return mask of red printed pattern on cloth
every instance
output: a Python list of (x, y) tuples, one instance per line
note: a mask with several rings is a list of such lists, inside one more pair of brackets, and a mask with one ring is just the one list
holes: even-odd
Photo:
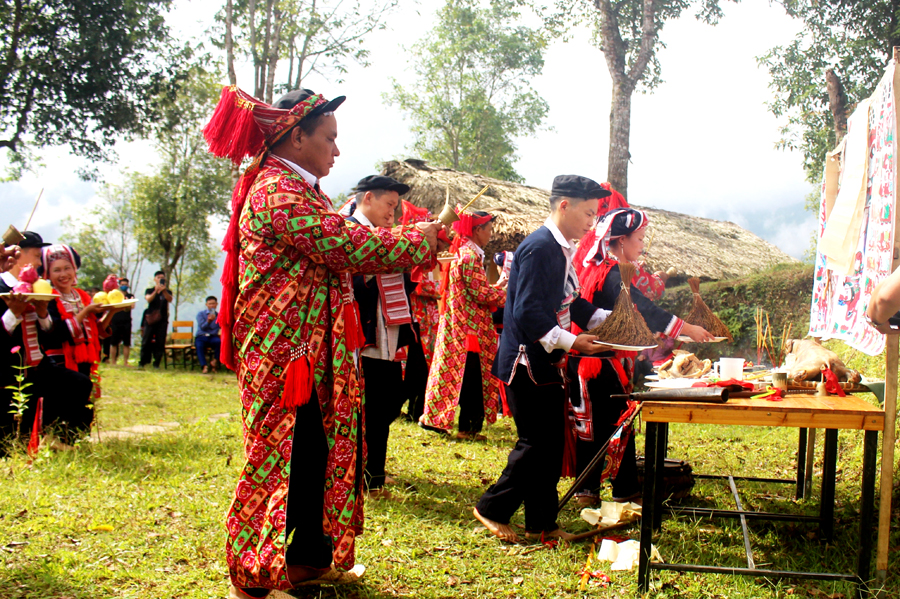
[(270, 157), (253, 183), (240, 218), (239, 293), (235, 308), (234, 345), (236, 349), (246, 459), (226, 521), (228, 536), (226, 557), (234, 586), (290, 589), (286, 571), (286, 508), (295, 410), (279, 407), (292, 347), (308, 342), (311, 365), (329, 449), (325, 483), (324, 530), (334, 540), (334, 565), (341, 570), (351, 569), (355, 561), (355, 538), (363, 529), (363, 501), (359, 492), (358, 449), (364, 429), (362, 381), (358, 381), (352, 353), (346, 349), (343, 298), (348, 296), (348, 272), (375, 274), (405, 270), (434, 259), (425, 237), (413, 228), (381, 230), (376, 234), (330, 211), (331, 202), (274, 157)]
[(434, 281), (424, 280), (418, 284), (415, 291), (410, 297), (413, 316), (420, 326), (420, 335), (426, 362), (430, 368), (432, 362), (440, 317), (438, 301), (439, 295), (437, 285)]
[(433, 364), (430, 370), (426, 389), (425, 410), (421, 420), (423, 424), (445, 430), (452, 429), (466, 362), (469, 335), (474, 335), (481, 350), (480, 360), (485, 406), (485, 417), (490, 424), (496, 421), (499, 402), (499, 381), (491, 375), (491, 368), (498, 349), (498, 337), (492, 321), (491, 309), (504, 306), (506, 302), (506, 290), (494, 288), (488, 284), (481, 260), (474, 250), (464, 245), (459, 249), (458, 258), (451, 263), (449, 274), (447, 309), (439, 322)]

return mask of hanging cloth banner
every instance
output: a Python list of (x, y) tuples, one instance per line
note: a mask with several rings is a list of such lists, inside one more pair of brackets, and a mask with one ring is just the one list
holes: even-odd
[[(894, 241), (897, 122), (894, 87), (895, 66), (892, 62), (870, 98), (864, 112), (856, 111), (848, 123), (849, 129), (842, 155), (839, 147), (827, 157), (821, 193), (818, 234), (819, 243), (815, 266), (809, 335), (826, 339), (841, 339), (849, 345), (869, 355), (879, 355), (885, 347), (885, 337), (866, 323), (864, 317), (874, 287), (891, 273)], [(836, 270), (836, 262), (846, 268), (846, 257), (841, 263), (841, 256), (846, 254), (845, 244), (850, 244), (849, 263), (850, 271)], [(865, 156), (861, 183), (859, 172), (860, 152)], [(842, 171), (838, 190), (835, 195), (835, 183), (838, 171)], [(864, 148), (860, 150), (860, 129), (864, 135)], [(849, 222), (851, 218), (858, 219), (859, 225)], [(860, 202), (860, 188), (866, 194)], [(858, 115), (865, 115), (867, 120), (861, 122)]]
[(829, 212), (825, 230), (819, 242), (819, 251), (826, 256), (828, 268), (837, 274), (850, 275), (854, 267), (854, 258), (862, 229), (868, 178), (868, 154), (870, 98), (860, 102), (848, 121), (848, 130), (844, 154), (843, 171), (837, 196), (833, 207)]

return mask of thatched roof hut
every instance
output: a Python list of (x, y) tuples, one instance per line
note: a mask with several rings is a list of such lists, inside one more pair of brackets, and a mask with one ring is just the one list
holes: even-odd
[[(797, 261), (773, 245), (732, 223), (690, 216), (663, 210), (640, 208), (647, 211), (650, 218), (649, 245), (645, 256), (648, 267), (654, 270), (666, 270), (673, 265), (684, 276), (697, 276), (707, 281), (741, 277), (780, 263)], [(403, 161), (388, 161), (383, 164), (382, 173), (409, 185), (412, 189), (405, 198), (417, 205), (429, 208), (435, 214), (440, 213), (449, 189), (451, 205), (465, 204), (485, 186), (489, 186), (488, 191), (472, 205), (474, 209), (487, 210), (497, 215), (493, 239), (486, 249), (487, 256), (502, 250), (514, 250), (525, 237), (540, 226), (547, 218), (549, 192), (546, 190), (444, 168), (431, 167), (421, 160), (409, 159)]]

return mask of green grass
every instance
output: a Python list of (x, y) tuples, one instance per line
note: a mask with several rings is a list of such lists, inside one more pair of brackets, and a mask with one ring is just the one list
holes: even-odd
[[(0, 462), (0, 587), (9, 598), (188, 597), (223, 597), (227, 594), (223, 519), (241, 464), (242, 449), (236, 385), (232, 375), (202, 376), (197, 373), (105, 368), (99, 418), (105, 438), (102, 443), (83, 443), (75, 452), (41, 454), (30, 466), (22, 454)], [(449, 441), (400, 420), (393, 425), (387, 468), (399, 481), (394, 501), (367, 502), (366, 532), (358, 543), (358, 560), (369, 567), (363, 584), (350, 588), (326, 588), (297, 594), (309, 598), (350, 597), (631, 597), (637, 595), (636, 572), (610, 572), (612, 587), (578, 592), (579, 575), (590, 544), (531, 551), (535, 546), (506, 546), (488, 535), (471, 516), (472, 505), (502, 469), (515, 436), (511, 421), (505, 419), (487, 430), (487, 443)], [(861, 466), (861, 432), (840, 432), (835, 542), (826, 545), (809, 525), (750, 523), (757, 563), (773, 562), (772, 567), (803, 570), (853, 570), (857, 540), (856, 514)], [(670, 434), (670, 456), (689, 460), (696, 472), (793, 477), (797, 442), (795, 429), (673, 425)], [(654, 596), (670, 598), (728, 597), (853, 596), (852, 585), (656, 572)], [(665, 560), (743, 565), (743, 545), (738, 521), (667, 518), (656, 544)], [(818, 497), (795, 503), (791, 485), (741, 485), (745, 507), (816, 513)], [(698, 481), (690, 501), (705, 505), (733, 506), (726, 484)], [(180, 423), (163, 433), (117, 440), (107, 432), (139, 424)], [(566, 507), (559, 521), (572, 531), (588, 530), (575, 507)], [(888, 596), (898, 598), (897, 551), (893, 551)], [(899, 511), (895, 508), (892, 547), (900, 545)], [(821, 472), (821, 439), (819, 435), (816, 474)], [(636, 527), (621, 533), (638, 538)]]

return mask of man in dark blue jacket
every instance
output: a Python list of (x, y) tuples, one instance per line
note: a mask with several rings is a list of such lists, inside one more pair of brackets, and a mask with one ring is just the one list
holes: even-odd
[(507, 400), (517, 426), (518, 440), (498, 481), (483, 494), (474, 511), (475, 516), (494, 534), (504, 540), (515, 541), (518, 535), (509, 527), (510, 518), (524, 502), (526, 532), (538, 536), (567, 538), (571, 536), (559, 528), (556, 521), (558, 496), (556, 489), (561, 474), (565, 424), (565, 393), (561, 371), (567, 351), (574, 350), (590, 356), (607, 348), (595, 343), (598, 337), (586, 334), (574, 335), (569, 330), (573, 321), (585, 331), (596, 326), (610, 314), (578, 296), (578, 280), (572, 262), (576, 240), (581, 239), (594, 223), (600, 199), (611, 194), (591, 179), (574, 175), (561, 175), (554, 179), (550, 199), (551, 214), (543, 226), (527, 237), (517, 248), (509, 277), (507, 301), (497, 359), (494, 364), (494, 373), (505, 383)]

